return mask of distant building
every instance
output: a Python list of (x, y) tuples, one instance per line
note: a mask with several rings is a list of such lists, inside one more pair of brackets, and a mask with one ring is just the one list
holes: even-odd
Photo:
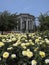
[(33, 15), (27, 14), (20, 14), (17, 16), (18, 18), (16, 30), (22, 32), (31, 32), (35, 31), (35, 25), (36, 27), (35, 21), (35, 17)]

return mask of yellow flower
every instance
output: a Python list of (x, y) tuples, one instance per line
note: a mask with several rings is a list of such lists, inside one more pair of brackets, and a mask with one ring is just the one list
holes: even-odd
[(4, 39), (2, 39), (2, 42), (6, 42), (6, 40)]
[(22, 47), (25, 46), (25, 43), (22, 43), (21, 45)]
[(41, 40), (40, 44), (43, 44), (44, 42), (45, 41)]
[(24, 49), (26, 49), (26, 46), (21, 47)]
[(8, 52), (4, 52), (3, 54), (3, 58), (5, 58), (5, 59), (9, 57), (9, 53)]
[(41, 37), (37, 37), (40, 39), (41, 39)]
[(16, 54), (12, 54), (11, 57), (12, 58), (16, 58)]
[(10, 39), (6, 39), (6, 42), (12, 42), (12, 40)]
[(46, 40), (46, 44), (49, 44), (49, 40)]
[(45, 56), (45, 52), (41, 51), (40, 50), (39, 54), (43, 59)]
[(38, 47), (33, 50), (36, 51), (40, 48)]
[(30, 42), (32, 42), (31, 38), (29, 41)]
[(27, 57), (31, 58), (33, 55), (33, 53), (29, 50), (27, 50)]
[(32, 42), (28, 42), (30, 43), (30, 45), (34, 46), (32, 45), (36, 45)]
[(37, 65), (37, 64), (36, 60), (32, 60), (31, 63), (31, 65)]
[(26, 46), (29, 46), (31, 44), (29, 43), (25, 43)]
[(38, 43), (39, 41), (39, 39), (37, 39), (36, 38), (35, 43)]
[(0, 42), (0, 47), (4, 46), (4, 43), (2, 42)]
[(25, 40), (25, 42), (28, 42), (28, 40)]
[(16, 44), (16, 43), (12, 45), (14, 46), (19, 46)]
[(16, 39), (17, 38), (12, 38), (12, 41), (15, 41)]
[(27, 49), (27, 51), (30, 51), (30, 49)]
[(22, 51), (22, 55), (25, 56), (27, 55), (27, 51)]
[(29, 37), (31, 37), (31, 34), (29, 34)]
[(22, 51), (22, 55), (24, 56), (28, 56), (26, 57), (30, 58), (34, 55), (33, 54), (30, 50), (31, 49), (26, 49), (28, 50)]
[(14, 47), (11, 47), (7, 48), (7, 50), (12, 50), (13, 48)]

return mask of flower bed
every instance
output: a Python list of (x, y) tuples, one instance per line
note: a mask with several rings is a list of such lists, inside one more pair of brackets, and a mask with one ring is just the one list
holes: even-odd
[(47, 34), (46, 36), (42, 33), (27, 33), (29, 34), (24, 33), (18, 34), (20, 33), (13, 33), (15, 34), (9, 33), (11, 34), (4, 35), (0, 35), (0, 65), (49, 65), (49, 38)]

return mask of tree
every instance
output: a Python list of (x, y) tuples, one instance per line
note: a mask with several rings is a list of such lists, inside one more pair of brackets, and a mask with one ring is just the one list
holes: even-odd
[(8, 29), (11, 30), (13, 29), (16, 28), (17, 24), (17, 15), (15, 14), (11, 14), (9, 17), (8, 22), (9, 20)]
[(5, 11), (1, 13), (0, 18), (0, 32), (1, 30), (3, 35), (3, 31), (6, 31), (8, 26), (7, 27), (8, 23), (8, 17), (11, 15), (6, 11)]
[(49, 30), (49, 15), (45, 14), (41, 14), (38, 19), (39, 19), (40, 25), (40, 29), (41, 31), (48, 30)]
[(3, 35), (3, 31), (10, 31), (15, 28), (13, 27), (16, 27), (17, 21), (17, 15), (15, 14), (11, 14), (7, 11), (5, 11), (1, 13), (0, 18), (0, 32), (1, 30)]

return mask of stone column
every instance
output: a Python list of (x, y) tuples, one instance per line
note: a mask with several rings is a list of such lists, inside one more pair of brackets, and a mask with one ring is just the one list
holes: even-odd
[(33, 30), (33, 22), (34, 22), (31, 18), (31, 30)]
[(35, 21), (33, 21), (33, 26), (35, 32), (35, 28), (36, 24)]
[(20, 29), (22, 32), (22, 23), (23, 21), (21, 17), (20, 24)]
[(30, 26), (32, 31), (33, 29), (33, 22), (34, 22), (31, 18), (30, 22), (31, 20), (31, 25)]
[(29, 22), (29, 31), (30, 29), (30, 20)]
[(26, 32), (28, 32), (28, 20), (27, 18), (26, 25)]
[(32, 21), (32, 31), (33, 29), (33, 22), (35, 21)]
[(29, 18), (29, 30), (31, 30), (31, 22)]
[[(18, 25), (17, 26), (17, 32), (18, 30)], [(18, 24), (18, 20), (17, 23)]]
[(18, 24), (17, 26), (17, 32), (18, 30)]

